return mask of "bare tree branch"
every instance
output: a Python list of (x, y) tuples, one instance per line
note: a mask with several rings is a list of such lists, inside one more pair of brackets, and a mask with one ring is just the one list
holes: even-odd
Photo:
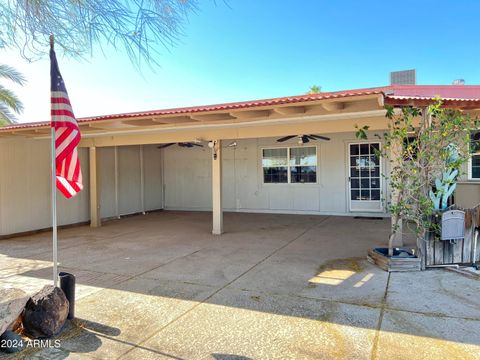
[(197, 11), (197, 0), (110, 0), (106, 1), (86, 0), (0, 0), (0, 47), (13, 47), (18, 49), (24, 58), (31, 61), (43, 56), (48, 50), (48, 38), (50, 34), (55, 34), (56, 44), (69, 56), (82, 56), (91, 51), (95, 44), (102, 46), (108, 45), (125, 50), (134, 64), (139, 65), (141, 61), (157, 64), (159, 53), (158, 44), (168, 49), (175, 45), (183, 34), (183, 25), (189, 13)]

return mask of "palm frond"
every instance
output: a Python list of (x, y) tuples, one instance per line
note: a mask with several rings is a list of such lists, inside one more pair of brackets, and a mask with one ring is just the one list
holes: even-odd
[(0, 86), (0, 104), (2, 104), (6, 106), (18, 114), (22, 112), (23, 110), (23, 105), (19, 98), (10, 90), (7, 89), (1, 85)]
[(16, 122), (16, 119), (9, 109), (5, 104), (0, 102), (0, 127), (7, 126), (11, 124)]
[(321, 93), (321, 87), (317, 85), (312, 85), (309, 89), (309, 91), (305, 94), (309, 95)]
[(22, 74), (12, 67), (4, 64), (0, 64), (0, 78), (7, 79), (15, 83), (20, 85), (24, 85), (26, 81), (26, 80)]

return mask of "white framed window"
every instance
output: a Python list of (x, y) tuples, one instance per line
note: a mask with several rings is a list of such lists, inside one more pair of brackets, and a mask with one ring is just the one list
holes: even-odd
[(470, 158), (468, 162), (468, 178), (471, 180), (480, 180), (480, 131), (475, 131), (470, 134), (470, 149), (471, 153)]
[(300, 147), (266, 148), (262, 149), (262, 158), (263, 184), (312, 183), (317, 183), (317, 148), (314, 146), (304, 146)]

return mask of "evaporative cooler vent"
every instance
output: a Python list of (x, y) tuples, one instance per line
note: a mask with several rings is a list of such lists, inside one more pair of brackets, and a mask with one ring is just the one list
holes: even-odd
[(410, 70), (399, 71), (391, 72), (390, 75), (390, 84), (393, 85), (415, 85), (416, 83), (416, 72), (415, 68)]

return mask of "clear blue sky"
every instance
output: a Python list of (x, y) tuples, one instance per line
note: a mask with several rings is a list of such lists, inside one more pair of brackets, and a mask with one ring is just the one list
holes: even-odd
[[(153, 71), (146, 66), (140, 72), (133, 67), (125, 54), (107, 49), (106, 58), (98, 52), (90, 60), (81, 62), (59, 57), (59, 62), (77, 117), (103, 114), (225, 102), (301, 94), (314, 84), (321, 86), (323, 91), (329, 91), (386, 85), (390, 71), (416, 68), (418, 84), (450, 84), (454, 79), (464, 78), (467, 84), (480, 84), (480, 28), (478, 24), (480, 13), (480, 1), (468, 0), (445, 1), (422, 0), (395, 1), (323, 0), (288, 1), (268, 0), (228, 0), (228, 7), (220, 0), (202, 0), (198, 13), (190, 15), (181, 43), (167, 51), (162, 49), (161, 66)], [(20, 118), (21, 122), (49, 120), (48, 67), (47, 59), (30, 64), (22, 63), (14, 53), (9, 52), (0, 61), (14, 65), (26, 74), (29, 82), (23, 90), (15, 88), (25, 104), (27, 110)]]

